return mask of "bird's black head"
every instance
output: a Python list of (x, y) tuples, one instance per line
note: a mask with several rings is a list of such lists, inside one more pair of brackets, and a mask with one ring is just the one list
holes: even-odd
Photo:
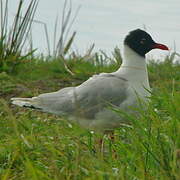
[(141, 56), (145, 57), (145, 54), (149, 52), (151, 50), (156, 48), (164, 50), (168, 50), (168, 47), (162, 44), (156, 43), (148, 33), (140, 29), (136, 29), (138, 30), (131, 31), (126, 37), (124, 41), (124, 44), (128, 46), (137, 53)]

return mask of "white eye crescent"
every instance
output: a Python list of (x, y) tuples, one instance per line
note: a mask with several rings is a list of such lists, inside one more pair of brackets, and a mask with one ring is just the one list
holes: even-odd
[(146, 40), (147, 39), (143, 38), (140, 40), (140, 44), (144, 44)]

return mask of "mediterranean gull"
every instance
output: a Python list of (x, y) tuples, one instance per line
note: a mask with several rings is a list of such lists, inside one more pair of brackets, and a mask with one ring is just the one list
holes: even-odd
[(109, 107), (111, 105), (127, 113), (135, 113), (134, 107), (138, 107), (140, 98), (143, 102), (148, 102), (148, 98), (150, 95), (150, 90), (145, 54), (151, 50), (157, 48), (157, 49), (168, 50), (168, 47), (162, 44), (156, 43), (148, 33), (139, 29), (131, 31), (125, 38), (124, 43), (124, 53), (122, 65), (120, 67), (116, 72), (110, 73), (102, 73), (91, 77), (86, 81), (80, 85), (75, 87), (70, 87), (64, 88), (56, 92), (41, 94), (39, 96), (30, 98), (12, 98), (12, 104), (19, 105), (17, 106), (32, 108), (37, 110), (67, 117), (67, 119), (74, 121), (87, 128), (91, 129), (104, 131), (113, 129), (120, 126), (122, 123), (126, 123), (129, 121), (119, 114), (118, 114)]

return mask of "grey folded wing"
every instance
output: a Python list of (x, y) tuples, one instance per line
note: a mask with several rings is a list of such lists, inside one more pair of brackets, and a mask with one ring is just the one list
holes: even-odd
[(70, 87), (62, 89), (56, 92), (43, 94), (40, 95), (34, 99), (34, 106), (42, 110), (42, 111), (49, 112), (60, 115), (75, 115), (82, 116), (89, 119), (93, 119), (97, 113), (105, 108), (110, 104), (118, 106), (126, 99), (127, 95), (127, 91), (128, 83), (126, 79), (115, 76), (116, 75), (102, 73), (102, 74), (93, 76), (79, 86), (75, 87)]

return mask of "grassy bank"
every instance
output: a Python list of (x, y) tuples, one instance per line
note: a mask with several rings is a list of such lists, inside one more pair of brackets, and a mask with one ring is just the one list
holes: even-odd
[[(82, 128), (75, 124), (71, 124), (65, 119), (61, 117), (13, 106), (9, 102), (10, 97), (31, 97), (42, 93), (55, 91), (68, 86), (74, 86), (80, 84), (94, 74), (102, 72), (111, 72), (118, 69), (121, 62), (121, 58), (117, 48), (114, 52), (112, 58), (107, 57), (103, 52), (92, 54), (93, 45), (85, 55), (81, 56), (70, 51), (76, 33), (74, 32), (66, 42), (63, 41), (66, 34), (72, 24), (68, 24), (71, 13), (71, 6), (64, 16), (60, 37), (53, 55), (48, 47), (49, 57), (35, 57), (34, 50), (31, 46), (28, 51), (24, 53), (24, 48), (28, 38), (37, 4), (37, 0), (30, 0), (26, 13), (22, 14), (23, 1), (20, 0), (15, 18), (10, 30), (8, 28), (8, 0), (4, 1), (0, 0), (1, 11), (0, 16), (1, 22), (0, 27), (0, 140), (0, 180), (62, 180), (64, 179), (83, 180), (179, 180), (180, 178), (180, 64), (174, 62), (173, 54), (159, 62), (150, 61), (148, 67), (150, 82), (152, 89), (152, 94), (151, 101), (146, 111), (138, 110), (142, 113), (138, 119), (128, 116), (131, 126), (124, 125), (120, 128), (115, 130), (115, 138), (113, 142), (107, 137), (103, 137), (104, 143), (104, 151), (101, 151), (98, 142), (102, 135), (97, 133), (94, 133)], [(65, 14), (67, 5), (65, 2), (64, 9)]]
[(180, 64), (174, 64), (167, 58), (160, 63), (151, 61), (148, 68), (149, 70), (150, 80), (153, 91), (152, 101), (149, 106), (147, 111), (142, 113), (141, 117), (137, 120), (130, 116), (132, 127), (125, 126), (115, 131), (116, 135), (114, 142), (110, 141), (108, 138), (104, 138), (105, 148), (105, 153), (100, 152), (97, 142), (99, 134), (92, 134), (74, 124), (70, 124), (65, 120), (60, 117), (12, 106), (9, 103), (9, 98), (16, 96), (27, 97), (36, 95), (40, 93), (54, 91), (67, 86), (78, 85), (92, 75), (103, 71), (108, 72), (114, 71), (119, 67), (118, 63), (112, 63), (111, 65), (99, 64), (95, 66), (92, 61), (86, 61), (82, 59), (72, 59), (67, 64), (68, 67), (75, 75), (70, 75), (59, 60), (46, 61), (42, 60), (32, 60), (27, 63), (21, 64), (13, 74), (8, 74), (4, 72), (0, 73), (0, 92), (1, 96), (0, 105), (0, 179), (4, 180), (15, 179), (31, 179), (35, 180), (56, 179), (138, 179), (159, 179), (163, 180), (176, 179), (180, 178), (180, 159), (179, 155), (180, 143), (180, 91), (179, 93), (180, 85)]

